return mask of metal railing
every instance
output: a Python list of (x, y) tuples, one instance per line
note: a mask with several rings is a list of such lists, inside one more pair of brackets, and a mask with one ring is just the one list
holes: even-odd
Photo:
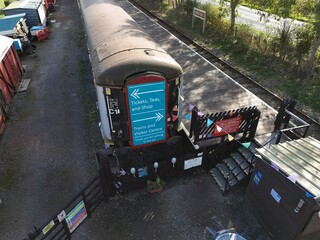
[(288, 140), (303, 138), (305, 138), (307, 135), (308, 131), (310, 127), (310, 124), (309, 124), (291, 112), (286, 109), (285, 110), (285, 114), (291, 119), (287, 127), (279, 130), (279, 133), (275, 144), (276, 144), (280, 143), (285, 137)]

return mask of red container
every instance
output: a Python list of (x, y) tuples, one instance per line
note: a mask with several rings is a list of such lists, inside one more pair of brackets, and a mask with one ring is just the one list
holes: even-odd
[(19, 85), (20, 80), (23, 73), (23, 69), (18, 55), (14, 47), (13, 43), (13, 39), (4, 36), (0, 36), (0, 87), (5, 101), (5, 104), (9, 104), (15, 91), (16, 91)]
[(1, 135), (3, 131), (5, 126), (4, 121), (5, 121), (5, 117), (2, 106), (1, 101), (0, 103), (0, 133)]

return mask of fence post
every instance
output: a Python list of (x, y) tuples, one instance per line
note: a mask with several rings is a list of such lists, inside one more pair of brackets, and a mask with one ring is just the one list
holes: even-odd
[(71, 234), (69, 228), (67, 224), (66, 220), (65, 218), (62, 222), (63, 227), (65, 232), (67, 236), (67, 239), (71, 239)]
[[(293, 112), (293, 110), (294, 110), (297, 103), (295, 100), (289, 99), (291, 100), (288, 100), (286, 109), (291, 112)], [(290, 114), (286, 114), (285, 118), (284, 119), (284, 128), (287, 128), (288, 127), (291, 116)]]
[(279, 108), (278, 113), (276, 117), (276, 119), (274, 123), (274, 130), (273, 130), (274, 132), (281, 129), (281, 127), (285, 113), (286, 103), (284, 99), (281, 104)]
[(289, 121), (291, 117), (290, 115), (286, 114), (285, 110), (287, 109), (288, 111), (292, 112), (294, 109), (297, 103), (295, 100), (289, 99), (284, 99), (281, 104), (279, 108), (278, 113), (276, 117), (276, 119), (274, 123), (274, 133), (276, 130), (280, 130), (281, 128), (282, 123), (284, 123), (284, 128), (287, 128)]
[(116, 193), (113, 184), (111, 170), (109, 162), (109, 158), (110, 158), (112, 153), (112, 149), (111, 148), (107, 148), (107, 149), (98, 150), (96, 153), (96, 159), (102, 187), (104, 196), (106, 202), (109, 202), (109, 198), (110, 196), (114, 196)]
[(86, 196), (85, 192), (86, 191), (82, 192), (82, 199), (84, 203), (85, 207), (87, 211), (87, 217), (90, 218), (91, 218), (91, 213), (92, 212), (88, 211), (89, 207), (89, 204), (87, 200), (87, 196)]
[(279, 135), (278, 133), (277, 138), (275, 144), (276, 144), (280, 143), (282, 136), (282, 131), (279, 131)]
[[(254, 139), (258, 125), (261, 113), (257, 108), (254, 108), (252, 111), (250, 122), (250, 129), (248, 138), (249, 138), (251, 142)], [(252, 119), (253, 118), (255, 119)]]
[[(199, 125), (200, 127), (198, 112), (198, 110), (195, 106), (192, 110), (191, 122), (191, 126), (192, 130), (190, 132), (193, 132), (194, 136), (194, 144), (198, 144), (197, 143), (199, 139), (199, 131), (200, 133)], [(190, 138), (191, 136), (192, 138), (192, 133), (191, 134)]]
[(306, 126), (305, 129), (303, 136), (304, 139), (306, 137), (310, 127), (310, 125), (308, 126)]
[(34, 232), (33, 233), (29, 233), (28, 236), (29, 240), (34, 240), (41, 234), (41, 230), (38, 228), (34, 226)]

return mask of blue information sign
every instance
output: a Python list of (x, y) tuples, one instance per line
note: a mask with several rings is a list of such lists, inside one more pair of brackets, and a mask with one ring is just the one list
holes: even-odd
[(163, 79), (163, 81), (138, 84), (128, 86), (128, 103), (130, 112), (131, 126), (132, 145), (137, 146), (156, 142), (161, 141), (166, 139), (166, 83)]

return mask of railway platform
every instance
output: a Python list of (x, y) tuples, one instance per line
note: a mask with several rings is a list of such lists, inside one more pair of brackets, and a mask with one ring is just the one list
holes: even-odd
[(184, 81), (183, 88), (184, 105), (183, 108), (183, 123), (188, 130), (190, 126), (190, 120), (184, 117), (190, 113), (189, 104), (197, 107), (201, 113), (208, 114), (239, 109), (251, 106), (256, 106), (261, 113), (256, 135), (261, 136), (269, 133), (273, 131), (277, 111), (264, 102), (256, 96), (240, 85), (234, 80), (223, 72), (218, 68), (199, 55), (178, 39), (136, 8), (130, 3), (126, 1), (118, 1), (117, 3), (127, 12), (131, 15), (131, 16), (143, 29), (146, 32), (181, 65), (184, 71), (183, 80)]

